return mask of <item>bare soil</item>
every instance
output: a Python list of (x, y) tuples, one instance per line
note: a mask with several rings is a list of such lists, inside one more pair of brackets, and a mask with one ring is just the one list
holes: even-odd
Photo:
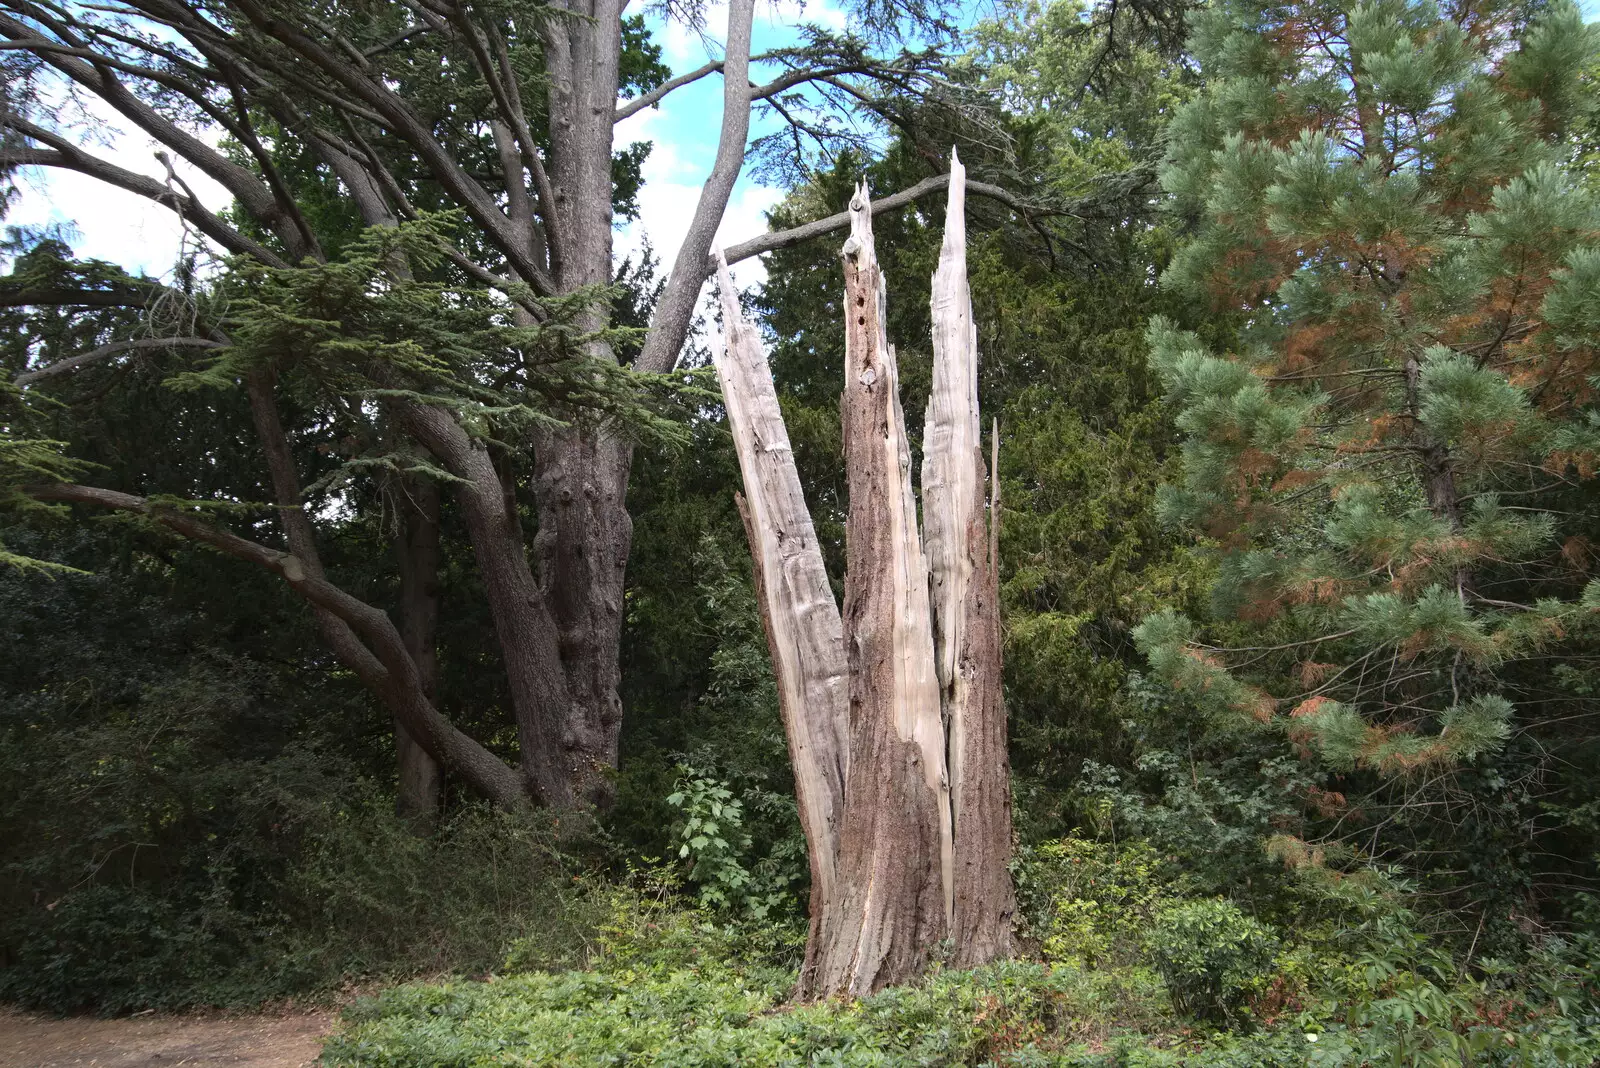
[(166, 1068), (212, 1066), (239, 1068), (302, 1068), (313, 1063), (336, 1019), (327, 1012), (255, 1015), (182, 1016), (153, 1014), (117, 1019), (83, 1017), (55, 1018), (0, 1009), (0, 1068)]

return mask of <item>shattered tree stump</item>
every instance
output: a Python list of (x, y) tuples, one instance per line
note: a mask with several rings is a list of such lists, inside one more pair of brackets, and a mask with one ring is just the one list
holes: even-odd
[(954, 965), (967, 968), (1010, 954), (1014, 896), (1007, 867), (1011, 836), (1006, 725), (1001, 693), (996, 491), (986, 495), (977, 391), (977, 348), (965, 262), (964, 169), (953, 153), (945, 234), (932, 295), (934, 376), (924, 435), (922, 521), (920, 529), (894, 351), (885, 331), (886, 291), (873, 244), (870, 203), (864, 185), (851, 200), (852, 226), (843, 250), (847, 314), (843, 427), (849, 502), (844, 609), (835, 604), (759, 337), (740, 312), (724, 263), (719, 273), (725, 324), (724, 343), (715, 360), (745, 485), (741, 502), (812, 865), (811, 927), (800, 983), (801, 996), (861, 995), (913, 978), (923, 970), (934, 947), (949, 941)]

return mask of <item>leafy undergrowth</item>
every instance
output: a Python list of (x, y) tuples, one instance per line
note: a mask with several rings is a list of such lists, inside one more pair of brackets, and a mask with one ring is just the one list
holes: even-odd
[(1028, 941), (1037, 956), (964, 973), (934, 969), (923, 982), (860, 1000), (807, 1005), (789, 1003), (800, 936), (789, 929), (739, 927), (661, 896), (617, 891), (592, 971), (520, 972), (490, 978), (399, 986), (353, 1005), (323, 1054), (327, 1068), (627, 1065), (693, 1068), (740, 1065), (901, 1066), (925, 1065), (1068, 1066), (1513, 1065), (1588, 1065), (1600, 1056), (1600, 1022), (1592, 949), (1586, 941), (1552, 942), (1515, 968), (1490, 962), (1466, 970), (1406, 926), (1413, 917), (1383, 893), (1354, 883), (1341, 887), (1342, 904), (1323, 904), (1323, 919), (1289, 936), (1223, 899), (1187, 894), (1179, 881), (1164, 879), (1151, 850), (1066, 840), (1035, 852), (1018, 872)]

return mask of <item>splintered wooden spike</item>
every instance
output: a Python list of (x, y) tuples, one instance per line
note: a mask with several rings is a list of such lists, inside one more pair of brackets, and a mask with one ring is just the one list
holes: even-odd
[(863, 185), (851, 199), (851, 231), (843, 250), (845, 284), (845, 389), (841, 407), (849, 499), (844, 624), (849, 665), (852, 750), (840, 844), (840, 907), (823, 918), (808, 993), (861, 995), (916, 976), (926, 964), (928, 947), (947, 937), (950, 921), (952, 848), (945, 747), (932, 638), (926, 562), (921, 547), (895, 356), (886, 336), (884, 284), (873, 246), (870, 200)]
[[(967, 278), (964, 215), (965, 169), (953, 154), (947, 204), (946, 227), (932, 287), (933, 382), (925, 418), (922, 478), (925, 534), (932, 588), (934, 630), (940, 683), (951, 734), (950, 757), (952, 784), (961, 781), (959, 736), (966, 723), (949, 713), (964, 695), (965, 685), (956, 668), (965, 628), (963, 609), (974, 568), (967, 546), (967, 528), (982, 501), (983, 468), (979, 440), (976, 337)], [(959, 820), (959, 798), (954, 802)]]
[(933, 380), (924, 429), (923, 505), (941, 705), (947, 729), (954, 847), (953, 922), (954, 959), (963, 967), (983, 963), (1009, 952), (1013, 895), (1006, 863), (1010, 844), (1009, 773), (1002, 694), (997, 561), (997, 507), (985, 508), (977, 375), (978, 353), (966, 264), (965, 169), (953, 151), (944, 239), (932, 284)]
[(739, 501), (754, 565), (757, 590), (795, 776), (797, 797), (812, 867), (812, 916), (822, 915), (836, 892), (838, 837), (849, 754), (846, 667), (840, 616), (802, 490), (766, 356), (754, 327), (743, 318), (724, 256), (717, 248), (718, 276), (724, 325), (723, 344), (713, 352), (746, 493)]

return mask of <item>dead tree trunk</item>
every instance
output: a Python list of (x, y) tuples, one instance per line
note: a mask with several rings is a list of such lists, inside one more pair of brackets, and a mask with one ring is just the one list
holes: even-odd
[(746, 444), (737, 450), (748, 497), (738, 496), (754, 565), (758, 601), (768, 641), (793, 768), (801, 823), (807, 839), (811, 873), (811, 931), (803, 977), (815, 973), (818, 924), (836, 899), (838, 834), (849, 755), (846, 664), (841, 621), (800, 484), (767, 362), (754, 327), (742, 319), (725, 261), (718, 269), (727, 343), (714, 360), (735, 440)]
[(820, 926), (814, 993), (865, 994), (919, 973), (930, 947), (948, 936), (950, 912), (951, 835), (947, 771), (932, 636), (927, 565), (921, 548), (895, 354), (885, 334), (886, 291), (874, 250), (867, 194), (864, 185), (852, 200), (853, 226), (843, 254), (846, 300), (845, 389), (841, 406), (849, 500), (846, 530), (847, 564), (843, 618), (848, 661), (851, 759), (838, 859), (841, 886), (836, 906), (823, 915)]
[[(954, 845), (952, 933), (956, 966), (970, 966), (1008, 954), (1014, 905), (1007, 867), (1011, 836), (1009, 769), (1005, 715), (1001, 700), (997, 522), (986, 520), (983, 488), (986, 474), (980, 442), (976, 332), (967, 277), (964, 211), (965, 169), (953, 152), (946, 227), (932, 293), (933, 387), (925, 418), (923, 476), (924, 523), (933, 597), (933, 625), (943, 719), (946, 726)], [(996, 472), (988, 514), (998, 517), (998, 476)]]
[[(724, 273), (725, 347), (717, 364), (749, 502), (743, 507), (815, 875), (811, 930), (800, 988), (803, 996), (862, 995), (919, 975), (937, 944), (952, 939), (955, 962), (968, 967), (1009, 953), (1013, 894), (1006, 865), (1010, 847), (1009, 772), (1001, 690), (995, 497), (985, 506), (977, 398), (976, 345), (965, 273), (964, 176), (956, 159), (952, 175), (947, 235), (934, 285), (935, 373), (923, 462), (928, 553), (919, 529), (894, 353), (884, 330), (885, 290), (873, 247), (870, 203), (863, 187), (851, 201), (851, 235), (844, 248), (846, 359), (842, 411), (849, 496), (845, 601), (842, 618), (833, 606), (767, 365), (750, 326), (741, 320)], [(837, 661), (829, 659), (835, 632), (843, 646), (846, 745), (830, 763), (821, 761), (817, 739), (839, 723)], [(831, 820), (820, 802), (835, 767), (843, 774), (842, 793)]]

